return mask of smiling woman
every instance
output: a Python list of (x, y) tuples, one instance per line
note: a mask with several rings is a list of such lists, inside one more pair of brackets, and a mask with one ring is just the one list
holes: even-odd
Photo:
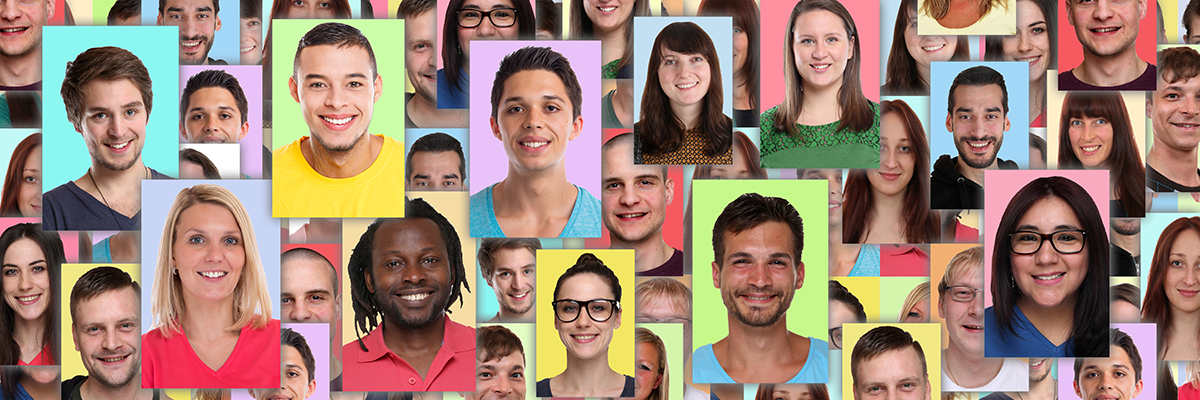
[(0, 215), (11, 216), (40, 217), (42, 205), (42, 166), (41, 147), (42, 133), (33, 133), (20, 142), (13, 152), (0, 196)]
[(1200, 314), (1200, 258), (1200, 217), (1184, 217), (1176, 220), (1167, 226), (1159, 237), (1152, 260), (1142, 312), (1142, 322), (1156, 322), (1160, 328), (1158, 340), (1161, 347), (1159, 354), (1160, 360), (1200, 360), (1200, 336), (1194, 322)]
[(0, 308), (0, 365), (53, 365), (58, 363), (59, 323), (59, 294), (58, 287), (61, 265), (66, 261), (62, 241), (57, 233), (42, 230), (40, 224), (21, 223), (10, 227), (0, 234), (0, 255), (3, 259), (2, 276), (4, 301)]
[(1110, 216), (1114, 218), (1123, 217), (1143, 217), (1145, 213), (1145, 170), (1134, 135), (1131, 121), (1125, 103), (1119, 93), (1106, 91), (1091, 92), (1068, 92), (1063, 101), (1060, 128), (1058, 158), (1059, 168), (1110, 169), (1111, 191)]

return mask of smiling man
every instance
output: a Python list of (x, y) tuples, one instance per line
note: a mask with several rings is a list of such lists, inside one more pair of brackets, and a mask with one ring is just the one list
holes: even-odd
[(179, 64), (184, 65), (228, 65), (226, 61), (209, 58), (208, 55), (213, 45), (215, 37), (215, 32), (221, 30), (221, 21), (218, 15), (220, 9), (219, 0), (159, 0), (158, 16), (155, 23), (160, 26), (179, 26)]
[(1146, 95), (1146, 115), (1152, 120), (1153, 140), (1146, 158), (1146, 186), (1155, 192), (1200, 192), (1200, 171), (1197, 167), (1198, 155), (1197, 148), (1200, 143), (1200, 105), (1196, 100), (1200, 95), (1200, 54), (1194, 49), (1187, 47), (1172, 47), (1159, 52), (1161, 67), (1157, 82), (1157, 90)]
[(667, 167), (634, 165), (634, 141), (632, 133), (624, 133), (608, 140), (602, 147), (602, 218), (610, 237), (610, 249), (635, 249), (635, 271), (638, 276), (683, 276), (683, 252), (668, 245), (663, 238), (663, 226), (666, 215), (666, 207), (673, 202), (674, 181), (668, 177)]
[(1016, 162), (1001, 160), (997, 156), (1003, 142), (1005, 132), (1010, 129), (1008, 98), (1004, 77), (998, 71), (986, 66), (975, 66), (962, 71), (954, 79), (949, 91), (945, 128), (952, 133), (959, 156), (941, 155), (934, 165), (931, 180), (931, 209), (983, 209), (984, 169), (1018, 169)]
[(1109, 358), (1075, 358), (1073, 387), (1076, 395), (1085, 400), (1127, 400), (1137, 398), (1143, 390), (1142, 371), (1142, 359), (1131, 336), (1116, 328), (1111, 328)]
[(1142, 60), (1137, 56), (1136, 45), (1140, 20), (1146, 17), (1148, 10), (1148, 0), (1066, 0), (1067, 20), (1073, 27), (1083, 50), (1083, 62), (1077, 67), (1059, 74), (1059, 90), (1126, 90), (1149, 91), (1155, 90), (1156, 78), (1155, 65)]
[(406, 70), (410, 84), (415, 88), (415, 93), (405, 93), (405, 110), (406, 128), (468, 128), (468, 109), (438, 108), (437, 97), (437, 16), (434, 10), (437, 0), (402, 0), (397, 10), (397, 16), (405, 20), (405, 56)]
[(477, 362), (477, 380), (474, 400), (524, 400), (527, 393), (525, 363), (525, 356), (520, 338), (503, 326), (489, 326), (478, 329)]
[(542, 248), (541, 242), (535, 238), (510, 238), (492, 239), (482, 239), (477, 256), (483, 276), (496, 295), (501, 310), (488, 322), (534, 322), (535, 316), (533, 309), (536, 303), (536, 251)]
[(1029, 383), (1027, 365), (1016, 358), (984, 358), (983, 304), (983, 248), (978, 246), (969, 248), (957, 254), (951, 259), (937, 288), (939, 294), (938, 305), (938, 314), (944, 321), (949, 340), (943, 352), (944, 367), (941, 375), (943, 391), (1026, 391)]
[(368, 133), (375, 105), (382, 94), (382, 77), (378, 73), (374, 53), (368, 40), (358, 29), (342, 23), (323, 23), (311, 29), (300, 39), (294, 62), (293, 73), (288, 82), (291, 96), (299, 104), (310, 134), (274, 151), (273, 210), (275, 217), (402, 217), (401, 201), (404, 191), (404, 145), (391, 137)]
[(852, 351), (851, 364), (854, 400), (882, 398), (893, 399), (919, 399), (930, 400), (932, 387), (929, 381), (927, 363), (921, 345), (907, 332), (895, 326), (880, 326), (870, 330), (857, 341)]
[(180, 106), (180, 133), (188, 143), (237, 143), (249, 133), (248, 110), (248, 100), (236, 77), (222, 70), (205, 70), (189, 78), (182, 92)]
[(42, 90), (42, 28), (55, 13), (55, 0), (32, 0), (4, 5), (4, 11), (0, 16), (0, 28), (6, 31), (0, 36), (0, 90)]
[(313, 354), (304, 337), (290, 328), (283, 328), (280, 333), (281, 345), (282, 371), (283, 383), (281, 389), (248, 389), (251, 396), (257, 400), (277, 400), (281, 399), (302, 400), (311, 397), (316, 391), (315, 369), (316, 361)]
[(140, 286), (125, 272), (114, 267), (102, 266), (87, 271), (75, 282), (70, 295), (71, 333), (75, 348), (79, 352), (88, 375), (79, 375), (62, 383), (62, 398), (71, 400), (130, 399), (146, 400), (159, 398), (158, 391), (141, 389), (140, 378)]

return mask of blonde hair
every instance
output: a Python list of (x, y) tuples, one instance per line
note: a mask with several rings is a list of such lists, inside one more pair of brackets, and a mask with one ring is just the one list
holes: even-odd
[[(949, 262), (943, 275), (938, 288), (939, 294), (944, 294), (952, 282), (956, 280), (963, 275), (969, 270), (982, 270), (984, 252), (982, 246), (975, 246), (958, 253)], [(943, 299), (939, 298), (939, 302)]]
[(903, 321), (910, 310), (919, 302), (923, 300), (929, 300), (930, 296), (930, 282), (922, 282), (911, 291), (906, 298), (899, 315), (897, 321)]
[(251, 220), (244, 206), (234, 194), (224, 187), (208, 184), (200, 184), (180, 190), (168, 213), (161, 237), (152, 295), (152, 312), (155, 328), (162, 328), (162, 335), (167, 338), (183, 330), (178, 318), (185, 317), (186, 305), (184, 301), (182, 284), (178, 275), (172, 273), (173, 245), (176, 238), (176, 226), (183, 211), (195, 205), (203, 203), (222, 206), (231, 212), (241, 231), (246, 260), (234, 294), (233, 326), (225, 327), (225, 331), (237, 331), (249, 325), (254, 329), (261, 329), (267, 326), (271, 318), (271, 300)]
[(658, 353), (658, 358), (659, 372), (662, 378), (661, 384), (650, 392), (646, 400), (668, 400), (669, 390), (669, 371), (665, 346), (661, 338), (648, 329), (640, 327), (635, 330), (635, 342), (639, 344), (646, 343), (654, 347)]
[(1200, 361), (1191, 361), (1186, 362), (1185, 375), (1188, 380), (1188, 384), (1192, 385), (1193, 389), (1200, 389)]
[[(691, 318), (692, 314), (691, 300), (693, 292), (687, 286), (677, 280), (666, 277), (656, 277), (643, 281), (635, 286), (635, 307), (639, 309), (650, 306), (651, 302), (666, 302), (679, 311)], [(658, 296), (663, 296), (657, 300), (652, 299)]]

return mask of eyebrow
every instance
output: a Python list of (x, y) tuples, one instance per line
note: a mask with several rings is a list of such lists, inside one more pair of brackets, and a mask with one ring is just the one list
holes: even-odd
[[(432, 175), (426, 174), (422, 174), (418, 173), (413, 176), (414, 179), (430, 179)], [(449, 173), (451, 174), (446, 174), (441, 177), (444, 179), (459, 179), (458, 175), (455, 173)]]
[[(167, 8), (167, 12), (183, 12), (185, 11), (182, 7), (176, 6), (172, 6)], [(197, 7), (196, 11), (201, 12), (211, 12), (213, 7), (207, 6), (201, 6)]]
[[(225, 105), (218, 105), (217, 108), (219, 110), (224, 110), (235, 111), (235, 109), (229, 106)], [(204, 108), (200, 106), (196, 106), (188, 110), (189, 113), (199, 111), (204, 111)]]
[[(329, 78), (327, 76), (320, 74), (306, 74), (304, 78), (305, 80), (318, 79), (324, 79), (328, 80)], [(351, 78), (360, 78), (365, 79), (366, 75), (365, 74), (354, 72), (356, 73), (351, 73), (346, 75), (346, 77)]]
[[(134, 101), (123, 105), (119, 108), (126, 109), (133, 108), (142, 107), (143, 105), (142, 101)], [(100, 112), (106, 112), (110, 110), (105, 107), (100, 107), (88, 107), (85, 111), (89, 113)]]
[[(492, 6), (491, 10), (500, 9), (515, 9), (515, 7), (503, 5), (504, 4), (497, 4)], [(480, 6), (473, 4), (469, 5), (465, 5), (460, 9), (464, 9), (483, 10)]]
[[(46, 263), (45, 259), (41, 259), (30, 262), (28, 265), (32, 266), (41, 263)], [(0, 267), (12, 267), (16, 268), (20, 266), (10, 263), (5, 263), (2, 265), (0, 265)]]
[(989, 113), (992, 112), (1000, 112), (1003, 110), (999, 107), (987, 107), (989, 108), (985, 108), (985, 112)]
[[(314, 289), (303, 292), (305, 294), (323, 294), (327, 295), (332, 296), (332, 292), (330, 290), (322, 289)], [(283, 291), (281, 296), (292, 296), (292, 293), (287, 291)]]
[(1033, 27), (1039, 25), (1046, 25), (1048, 24), (1044, 21), (1037, 21), (1032, 23), (1031, 23), (1027, 26), (1029, 27)]
[[(1033, 225), (1027, 224), (1017, 226), (1016, 230), (1020, 231), (1021, 230), (1038, 231), (1039, 227)], [(1078, 227), (1073, 225), (1067, 224), (1061, 224), (1052, 229), (1055, 231), (1073, 229), (1081, 229)]]
[(494, 272), (502, 270), (509, 271), (514, 271), (519, 269), (530, 268), (536, 268), (536, 263), (529, 263), (521, 266), (513, 267), (497, 266)]
[[(556, 95), (548, 94), (540, 96), (543, 100), (547, 100), (564, 101), (562, 98)], [(520, 96), (512, 96), (505, 99), (502, 103), (516, 102), (524, 101), (524, 97)]]
[(969, 113), (973, 112), (973, 108), (963, 107), (958, 107), (955, 109), (955, 113)]
[[(728, 256), (729, 259), (740, 258), (754, 258), (754, 256), (747, 252), (735, 252)], [(790, 254), (782, 252), (777, 252), (769, 255), (767, 258), (785, 258), (791, 261), (792, 257)]]

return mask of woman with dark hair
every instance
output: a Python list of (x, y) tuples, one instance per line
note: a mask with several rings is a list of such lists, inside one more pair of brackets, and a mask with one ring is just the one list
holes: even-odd
[(1119, 93), (1107, 91), (1089, 92), (1067, 92), (1063, 101), (1059, 135), (1058, 163), (1060, 169), (1082, 168), (1110, 170), (1110, 218), (1145, 217), (1145, 168), (1133, 133), (1132, 124), (1124, 101)]
[(988, 61), (1020, 61), (1029, 63), (1030, 88), (1029, 93), (1029, 115), (1031, 127), (1046, 127), (1046, 72), (1050, 69), (1057, 69), (1057, 32), (1056, 15), (1057, 9), (1054, 0), (1018, 0), (1016, 6), (1017, 34), (1012, 36), (987, 36), (985, 40), (984, 59)]
[(59, 361), (59, 288), (61, 265), (66, 262), (63, 244), (57, 232), (42, 231), (40, 224), (22, 223), (11, 226), (0, 235), (0, 253), (3, 259), (2, 275), (4, 302), (0, 309), (0, 365), (56, 365)]
[(938, 61), (970, 61), (970, 55), (967, 36), (949, 36), (917, 35), (917, 7), (916, 0), (902, 0), (899, 9), (893, 31), (893, 40), (886, 67), (886, 82), (881, 87), (881, 95), (929, 95), (930, 70), (931, 62)]
[(5, 366), (0, 374), (0, 400), (52, 400), (60, 398), (61, 385), (60, 380), (60, 368), (56, 366), (39, 366), (35, 367), (29, 366), (18, 367), (14, 366)]
[(760, 72), (760, 36), (759, 31), (760, 25), (759, 8), (755, 0), (702, 0), (696, 13), (701, 16), (733, 16), (733, 118), (735, 127), (758, 127)]
[(633, 79), (633, 46), (631, 40), (633, 33), (633, 16), (650, 16), (649, 0), (620, 0), (616, 1), (590, 0), (572, 0), (570, 4), (569, 25), (570, 29), (568, 38), (574, 40), (601, 40), (602, 79)]
[(757, 392), (754, 400), (829, 400), (830, 397), (827, 386), (823, 384), (759, 384)]
[(785, 84), (783, 103), (763, 113), (761, 117), (761, 142), (762, 164), (763, 168), (879, 168), (879, 104), (869, 100), (862, 94), (860, 37), (852, 16), (838, 0), (805, 0), (797, 3), (790, 16), (784, 42)]
[(450, 0), (446, 12), (441, 40), (442, 44), (441, 52), (443, 68), (437, 71), (437, 95), (439, 108), (450, 108), (455, 109), (468, 108), (470, 42), (474, 40), (495, 40), (534, 39), (536, 26), (534, 11), (528, 0)]
[(653, 45), (647, 71), (647, 77), (641, 104), (641, 120), (634, 126), (635, 138), (635, 164), (732, 164), (732, 120), (723, 113), (723, 94), (720, 64), (714, 44), (708, 34), (698, 25), (692, 22), (677, 22), (668, 25), (660, 31)]
[(935, 243), (941, 235), (938, 215), (930, 210), (928, 193), (929, 181), (929, 147), (922, 124), (913, 110), (901, 99), (881, 103), (880, 164), (878, 169), (866, 170), (852, 170), (846, 182), (843, 225), (843, 240), (848, 243)]
[(560, 40), (562, 37), (561, 3), (557, 3), (552, 0), (536, 0), (537, 13), (536, 18), (536, 38), (539, 40)]
[(180, 165), (179, 174), (181, 179), (221, 179), (220, 172), (213, 162), (205, 155), (201, 152), (192, 148), (186, 148), (180, 151)]
[(850, 293), (848, 289), (837, 280), (830, 280), (828, 284), (829, 300), (829, 350), (836, 350), (841, 349), (843, 336), (842, 325), (846, 323), (866, 323), (865, 309), (857, 297)]
[(9, 216), (40, 217), (42, 204), (42, 158), (41, 133), (35, 133), (28, 136), (17, 145), (9, 162), (8, 169), (0, 196), (0, 215)]
[(1109, 303), (1108, 296), (1109, 247), (1107, 231), (1093, 198), (1076, 182), (1060, 176), (1037, 178), (1020, 189), (1010, 201), (999, 222), (992, 254), (991, 291), (994, 305), (985, 310), (985, 353), (987, 357), (1104, 357), (1108, 348)]
[(1163, 230), (1156, 245), (1151, 264), (1142, 310), (1142, 322), (1153, 322), (1158, 324), (1159, 360), (1200, 360), (1200, 297), (1195, 296), (1200, 289), (1200, 217), (1183, 217), (1174, 221)]

